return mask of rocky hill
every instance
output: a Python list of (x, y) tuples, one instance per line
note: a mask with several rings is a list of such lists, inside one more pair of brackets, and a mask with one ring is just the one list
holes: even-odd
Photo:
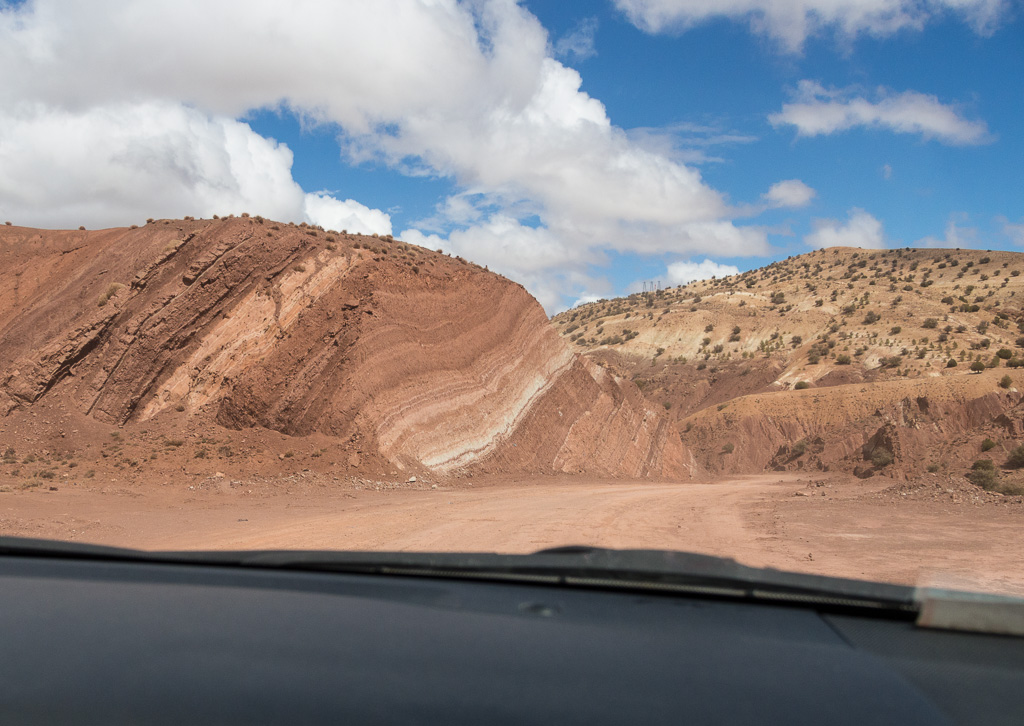
[(634, 380), (651, 400), (662, 405), (676, 421), (682, 437), (702, 466), (711, 471), (747, 472), (773, 468), (841, 468), (863, 474), (879, 471), (907, 477), (935, 467), (960, 470), (979, 457), (986, 439), (999, 445), (987, 455), (1001, 462), (1021, 434), (1017, 366), (1024, 366), (1024, 254), (1009, 252), (916, 249), (876, 250), (833, 248), (793, 257), (744, 274), (579, 306), (553, 318), (559, 333), (585, 354), (618, 375)]
[(586, 472), (619, 476), (688, 477), (695, 472), (662, 408), (648, 404), (636, 386), (577, 354), (554, 332), (538, 303), (520, 286), (463, 260), (396, 241), (242, 216), (211, 220), (157, 220), (129, 229), (50, 231), (0, 226), (0, 441), (8, 474), (25, 478), (92, 456), (134, 475), (200, 467), (246, 473), (298, 466), (338, 470), (437, 475), (482, 472)]

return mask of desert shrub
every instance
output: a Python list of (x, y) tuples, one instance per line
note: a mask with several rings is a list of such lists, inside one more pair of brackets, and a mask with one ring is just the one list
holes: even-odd
[(808, 364), (815, 365), (819, 363), (820, 359), (820, 355), (816, 353), (812, 353), (808, 355)]
[(878, 321), (881, 317), (874, 311), (868, 312), (863, 321), (863, 324), (868, 325), (872, 324)]
[(996, 446), (996, 442), (989, 438), (987, 438), (982, 441), (981, 448), (982, 452), (986, 452), (990, 450)]
[(802, 381), (797, 382), (794, 387), (795, 390), (803, 390), (809, 388), (810, 384), (806, 381)]
[(947, 361), (946, 366), (948, 368), (953, 368), (957, 366), (958, 365), (956, 360), (952, 358), (951, 358)]
[(893, 326), (889, 331), (891, 335), (896, 335), (900, 333), (901, 331), (901, 326)]
[(930, 473), (934, 473), (940, 470), (940, 465), (935, 462), (931, 462), (927, 467), (927, 471)]
[(734, 449), (734, 443), (726, 443), (722, 448), (722, 452), (725, 454), (729, 454), (733, 453)]
[(1018, 358), (1012, 358), (1006, 362), (1007, 367), (1013, 368), (1024, 367), (1024, 359)]
[(975, 361), (970, 365), (970, 370), (973, 372), (979, 373), (985, 370), (986, 367), (985, 364), (980, 361)]
[(887, 466), (893, 462), (894, 458), (892, 452), (885, 448), (877, 445), (871, 453), (870, 458), (873, 465), (880, 468)]
[(836, 361), (837, 365), (850, 365), (851, 361), (851, 357), (846, 354), (841, 354), (837, 356)]
[(991, 459), (984, 459), (974, 462), (971, 471), (967, 473), (966, 478), (977, 486), (987, 490), (993, 490), (999, 485), (999, 476)]
[(903, 360), (901, 356), (890, 356), (888, 357), (883, 357), (880, 361), (881, 366), (885, 368), (896, 368), (901, 365)]
[(1004, 360), (1009, 360), (1012, 356), (1012, 351), (1006, 348), (1001, 348), (996, 352), (996, 356)]
[(1005, 465), (1010, 468), (1019, 468), (1024, 467), (1024, 443), (1011, 450)]
[(933, 318), (927, 318), (922, 322), (922, 327), (928, 329), (932, 329), (936, 328), (938, 323), (937, 319)]
[(1005, 375), (999, 380), (999, 385), (1001, 388), (1008, 389), (1012, 384), (1012, 380), (1009, 375)]
[(99, 298), (97, 303), (98, 307), (102, 307), (106, 305), (109, 300), (121, 289), (125, 286), (120, 283), (111, 283)]

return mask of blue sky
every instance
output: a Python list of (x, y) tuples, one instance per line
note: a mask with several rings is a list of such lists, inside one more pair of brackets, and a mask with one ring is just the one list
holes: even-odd
[(356, 231), (385, 233), (468, 257), (525, 284), (552, 313), (581, 300), (632, 292), (643, 279), (675, 284), (703, 275), (742, 270), (825, 245), (1024, 248), (1024, 7), (1008, 0), (748, 0), (474, 1), (292, 2), (207, 0), (77, 3), (67, 0), (0, 4), (0, 218), (46, 228), (127, 225), (148, 217), (250, 213)]

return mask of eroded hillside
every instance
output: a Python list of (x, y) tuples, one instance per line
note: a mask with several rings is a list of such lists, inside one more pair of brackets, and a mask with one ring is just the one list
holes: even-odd
[(797, 256), (739, 275), (579, 306), (553, 318), (560, 335), (612, 372), (635, 381), (652, 401), (661, 404), (676, 421), (684, 441), (704, 467), (715, 472), (751, 472), (774, 468), (836, 469), (907, 476), (940, 469), (961, 472), (983, 453), (1003, 462), (1021, 434), (1017, 374), (1011, 369), (1024, 365), (1024, 257), (1020, 253), (967, 250), (867, 250), (832, 248)]
[[(74, 449), (73, 435), (94, 424), (112, 429), (172, 442), (148, 458), (114, 454), (138, 472), (175, 452), (174, 432), (214, 427), (224, 432), (270, 431), (293, 439), (316, 437), (325, 466), (433, 472), (586, 472), (624, 476), (688, 476), (692, 471), (678, 436), (661, 411), (647, 403), (637, 388), (570, 350), (548, 323), (538, 303), (520, 286), (467, 262), (387, 238), (366, 237), (245, 217), (214, 220), (157, 220), (139, 228), (59, 232), (0, 227), (0, 412), (5, 416), (4, 443), (25, 450), (17, 435), (32, 428), (37, 411), (57, 421), (63, 448)], [(207, 448), (228, 458), (232, 447)]]

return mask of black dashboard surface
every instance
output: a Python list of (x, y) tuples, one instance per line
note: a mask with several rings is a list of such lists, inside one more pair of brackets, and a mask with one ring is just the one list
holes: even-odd
[(755, 604), (689, 597), (417, 577), (311, 573), (170, 564), (77, 561), (72, 559), (0, 557), (0, 721), (7, 723), (634, 723), (927, 724), (1024, 722), (1024, 639), (919, 630), (908, 621), (820, 613), (811, 608)]

